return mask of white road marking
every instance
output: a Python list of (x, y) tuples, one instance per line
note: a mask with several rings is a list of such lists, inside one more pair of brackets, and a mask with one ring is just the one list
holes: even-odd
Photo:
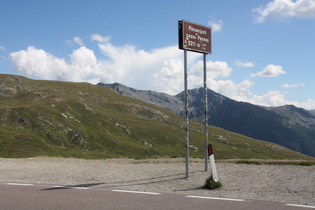
[(133, 193), (142, 194), (157, 195), (161, 193), (147, 192), (139, 191), (135, 191), (121, 190), (112, 190), (112, 191), (116, 192), (120, 192)]
[(32, 186), (35, 184), (31, 184), (17, 183), (7, 183), (5, 184), (10, 185), (23, 186)]
[(309, 208), (315, 209), (315, 206), (299, 205), (297, 204), (285, 204), (288, 206), (298, 207)]
[(69, 186), (52, 186), (55, 188), (60, 188), (73, 189), (90, 189), (86, 187), (81, 187)]
[(243, 199), (239, 199), (227, 198), (213, 197), (198, 196), (187, 196), (185, 197), (194, 198), (209, 199), (219, 200), (234, 201), (246, 201)]

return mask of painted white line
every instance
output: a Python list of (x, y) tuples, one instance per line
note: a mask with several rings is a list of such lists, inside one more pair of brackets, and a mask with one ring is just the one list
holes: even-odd
[(309, 208), (315, 209), (315, 206), (299, 205), (297, 204), (285, 204), (288, 206), (298, 207)]
[(243, 199), (239, 199), (227, 198), (213, 197), (198, 196), (187, 196), (185, 197), (194, 198), (209, 199), (219, 200), (234, 201), (246, 201)]
[(139, 191), (135, 191), (121, 190), (113, 190), (111, 191), (118, 192), (123, 192), (130, 193), (145, 194), (154, 195), (158, 195), (161, 193), (147, 192)]
[(30, 184), (16, 183), (7, 183), (5, 184), (10, 185), (23, 186), (32, 186), (35, 184)]
[(86, 187), (81, 187), (69, 186), (53, 186), (53, 188), (60, 188), (73, 189), (90, 189)]

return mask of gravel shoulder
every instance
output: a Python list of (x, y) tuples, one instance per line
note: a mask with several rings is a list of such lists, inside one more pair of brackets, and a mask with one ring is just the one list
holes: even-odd
[(48, 184), (58, 185), (79, 186), (95, 188), (101, 188), (131, 190), (154, 192), (173, 193), (179, 193), (193, 195), (220, 197), (252, 199), (277, 201), (295, 204), (308, 205), (315, 205), (315, 166), (270, 165), (259, 165), (237, 164), (229, 162), (217, 162), (216, 166), (219, 179), (223, 186), (222, 188), (215, 190), (207, 190), (202, 188), (206, 179), (210, 176), (210, 172), (204, 172), (204, 160), (200, 159), (191, 159), (189, 165), (189, 177), (185, 178), (185, 163), (184, 159), (156, 159), (142, 160), (120, 159), (94, 160), (59, 158), (54, 158), (38, 157), (40, 158), (20, 159), (0, 159), (0, 183), (6, 183), (10, 182), (21, 183)]

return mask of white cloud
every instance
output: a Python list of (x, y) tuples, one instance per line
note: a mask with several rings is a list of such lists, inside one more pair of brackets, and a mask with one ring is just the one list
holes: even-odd
[[(207, 74), (207, 81), (213, 81), (218, 78), (222, 78), (230, 76), (232, 70), (228, 65), (226, 62), (218, 61), (208, 61), (206, 62)], [(203, 85), (203, 61), (198, 61), (192, 65), (188, 74), (189, 88), (193, 88), (202, 87)], [(210, 82), (211, 85), (214, 85), (214, 82)], [(218, 87), (214, 88), (215, 92), (217, 88), (218, 90)]]
[(128, 45), (121, 47), (114, 46), (110, 43), (105, 44), (100, 44), (99, 46), (104, 55), (108, 58), (108, 67), (118, 72), (117, 79), (126, 85), (128, 85), (137, 88), (145, 88), (160, 91), (164, 91), (166, 88), (171, 94), (178, 90), (181, 86), (171, 90), (167, 83), (165, 84), (160, 80), (162, 76), (168, 78), (168, 80), (173, 82), (178, 80), (178, 76), (176, 74), (182, 66), (178, 66), (182, 60), (182, 52), (178, 50), (177, 46), (166, 47), (166, 48), (155, 49), (150, 52), (142, 50), (138, 50), (133, 46)]
[(184, 89), (184, 73), (183, 75), (184, 69), (183, 60), (179, 58), (175, 59), (169, 60), (168, 61), (164, 61), (162, 66), (160, 70), (155, 72), (153, 75), (153, 80), (157, 88), (157, 90), (159, 90), (166, 93), (172, 94), (176, 94), (180, 92)]
[(249, 75), (252, 77), (257, 77), (255, 76), (262, 77), (276, 77), (282, 74), (286, 74), (286, 73), (282, 68), (282, 67), (277, 65), (269, 64), (268, 66), (264, 67), (265, 68), (261, 71), (257, 73), (253, 73)]
[[(213, 78), (226, 77), (230, 76), (231, 72), (232, 72), (232, 68), (230, 68), (226, 62), (220, 61), (207, 61), (206, 63), (207, 73), (208, 71), (207, 75), (209, 78)], [(191, 66), (190, 71), (189, 73), (193, 75), (199, 76), (203, 76), (203, 61), (198, 61)]]
[(222, 20), (211, 20), (209, 21), (208, 22), (208, 23), (210, 26), (212, 30), (212, 32), (217, 32), (222, 30), (222, 26), (223, 22)]
[(34, 77), (42, 79), (57, 80), (62, 80), (78, 82), (82, 82), (98, 78), (102, 75), (103, 78), (110, 78), (115, 72), (109, 71), (103, 66), (98, 63), (93, 51), (85, 47), (81, 47), (73, 51), (71, 55), (69, 61), (65, 61), (65, 59), (57, 57), (41, 49), (37, 49), (32, 46), (28, 46), (27, 50), (23, 50), (16, 52), (10, 53), (10, 58), (14, 65), (16, 71), (21, 73), (30, 77)]
[(4, 50), (6, 50), (5, 47), (1, 46), (0, 45), (0, 50), (6, 51)]
[[(207, 73), (207, 87), (214, 91), (219, 93), (232, 99), (240, 101), (247, 101), (248, 96), (252, 95), (251, 90), (250, 92), (250, 87), (254, 85), (254, 83), (248, 80), (245, 80), (239, 83), (236, 83), (228, 79), (223, 79), (230, 76), (233, 70), (226, 62), (220, 61), (206, 61)], [(192, 65), (188, 74), (188, 82), (189, 88), (194, 88), (203, 87), (203, 61), (198, 61)]]
[(110, 36), (106, 36), (104, 37), (98, 34), (94, 34), (91, 36), (91, 40), (93, 41), (97, 41), (101, 43), (106, 43), (110, 41), (111, 37)]
[(315, 100), (313, 99), (308, 99), (307, 101), (299, 103), (300, 102), (291, 103), (294, 105), (298, 107), (301, 107), (308, 110), (315, 110)]
[[(119, 82), (134, 88), (152, 90), (174, 94), (181, 92), (184, 88), (183, 79), (184, 81), (183, 51), (179, 50), (177, 46), (172, 46), (163, 48), (155, 49), (149, 52), (144, 50), (138, 49), (131, 45), (119, 46), (112, 45), (109, 41), (109, 37), (105, 38), (96, 34), (91, 37), (92, 41), (98, 41), (98, 47), (105, 57), (101, 60), (97, 59), (93, 51), (83, 46), (73, 51), (67, 60), (63, 58), (59, 58), (41, 49), (37, 49), (31, 46), (24, 50), (11, 53), (10, 58), (14, 65), (16, 71), (27, 76), (42, 79), (59, 80), (81, 82), (91, 82), (95, 83), (100, 82), (110, 83), (115, 82)], [(222, 79), (231, 75), (232, 70), (225, 61), (207, 61), (207, 79), (209, 82), (209, 87), (216, 91), (226, 94), (231, 97), (240, 92), (249, 91), (244, 89), (249, 84), (246, 82), (236, 84), (231, 81)], [(203, 86), (203, 61), (197, 61), (201, 58), (202, 54), (188, 52), (188, 62), (189, 88), (195, 88)], [(222, 80), (216, 81), (221, 78)]]
[(307, 99), (307, 100), (303, 102), (291, 101), (286, 100), (285, 97), (286, 95), (282, 93), (279, 91), (269, 91), (269, 92), (263, 95), (257, 96), (259, 95), (255, 95), (245, 100), (247, 102), (258, 105), (270, 107), (276, 107), (291, 104), (289, 105), (294, 105), (294, 106), (303, 108), (307, 110), (315, 110), (315, 100), (313, 99)]
[(283, 18), (291, 17), (304, 18), (314, 18), (315, 16), (315, 0), (298, 0), (294, 1), (290, 0), (274, 0), (270, 2), (265, 6), (261, 6), (253, 10), (253, 11), (256, 15), (255, 16), (255, 20), (253, 20), (257, 23), (261, 23), (265, 21), (268, 17)]
[(81, 46), (84, 46), (84, 44), (81, 38), (76, 36), (76, 37), (73, 38), (73, 41), (77, 44)]
[(255, 84), (251, 81), (247, 80), (245, 80), (239, 83), (236, 83), (230, 80), (217, 80), (219, 81), (214, 80), (210, 80), (209, 84), (209, 88), (225, 96), (238, 101), (248, 101), (248, 99), (246, 99), (252, 95), (250, 88)]
[[(53, 80), (58, 80), (78, 82), (89, 82), (94, 84), (100, 82), (108, 83), (119, 82), (128, 86), (138, 89), (152, 90), (172, 94), (176, 94), (184, 90), (184, 82), (183, 51), (179, 50), (177, 46), (172, 46), (156, 49), (149, 51), (142, 50), (130, 45), (120, 46), (115, 46), (101, 36), (93, 36), (93, 40), (98, 41), (98, 45), (99, 49), (105, 56), (101, 59), (96, 58), (94, 51), (84, 46), (82, 46), (72, 52), (68, 58), (59, 58), (44, 50), (30, 46), (25, 50), (10, 53), (10, 58), (14, 65), (16, 71), (31, 78)], [(285, 100), (285, 95), (277, 91), (271, 91), (261, 96), (256, 95), (250, 91), (254, 83), (248, 79), (237, 83), (228, 78), (232, 75), (233, 70), (225, 61), (207, 61), (207, 87), (234, 100), (250, 102), (251, 103), (269, 106), (278, 106), (290, 103), (305, 108), (315, 108), (315, 100), (309, 100), (303, 103), (291, 102)], [(203, 63), (201, 60), (202, 55), (198, 53), (194, 53), (188, 52), (188, 88), (195, 88), (203, 87)], [(280, 66), (268, 65), (262, 72), (258, 72), (255, 76), (275, 76), (285, 73)]]
[(306, 86), (305, 83), (302, 83), (298, 84), (290, 84), (292, 85), (287, 84), (283, 84), (282, 87), (285, 88), (290, 88), (301, 87), (305, 87)]
[(237, 59), (234, 63), (235, 66), (240, 67), (253, 67), (256, 65), (254, 63), (250, 62), (242, 62), (238, 60)]
[(268, 106), (281, 106), (289, 103), (285, 100), (285, 95), (280, 93), (280, 91), (269, 91), (269, 92), (265, 94), (260, 96), (256, 95), (255, 95), (247, 100), (247, 102), (248, 102), (259, 105)]
[[(177, 46), (172, 46), (153, 50), (150, 52), (136, 49), (134, 46), (128, 45), (120, 47), (114, 46), (110, 43), (103, 43), (107, 40), (101, 36), (93, 35), (92, 39), (100, 42), (98, 45), (105, 58), (101, 59), (97, 59), (93, 51), (83, 46), (75, 50), (70, 54), (69, 59), (59, 58), (46, 51), (30, 46), (25, 50), (21, 50), (17, 52), (10, 53), (10, 58), (15, 67), (15, 71), (27, 76), (40, 79), (59, 80), (81, 82), (91, 82), (95, 83), (100, 82), (110, 83), (115, 82), (119, 82), (132, 87), (142, 89), (147, 89), (171, 93), (179, 93), (184, 88), (178, 83), (183, 80), (179, 77), (183, 75), (183, 51), (179, 50)], [(202, 55), (195, 53), (189, 54), (188, 65), (190, 65)], [(174, 86), (167, 86), (172, 83)]]

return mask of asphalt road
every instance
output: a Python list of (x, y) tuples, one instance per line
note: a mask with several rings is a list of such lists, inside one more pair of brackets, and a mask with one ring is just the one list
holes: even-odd
[(116, 190), (93, 188), (93, 186), (60, 186), (38, 185), (27, 184), (5, 183), (0, 183), (0, 209), (5, 210), (10, 209), (30, 209), (34, 210), (41, 209), (87, 209), (91, 210), (96, 209), (134, 209), (141, 210), (148, 209), (152, 210), (159, 209), (179, 209), (183, 210), (200, 209), (225, 209), (242, 210), (253, 209), (257, 210), (284, 209), (282, 210), (315, 208), (314, 206), (294, 206), (278, 202), (236, 199), (222, 198), (191, 196), (182, 194), (158, 193)]

